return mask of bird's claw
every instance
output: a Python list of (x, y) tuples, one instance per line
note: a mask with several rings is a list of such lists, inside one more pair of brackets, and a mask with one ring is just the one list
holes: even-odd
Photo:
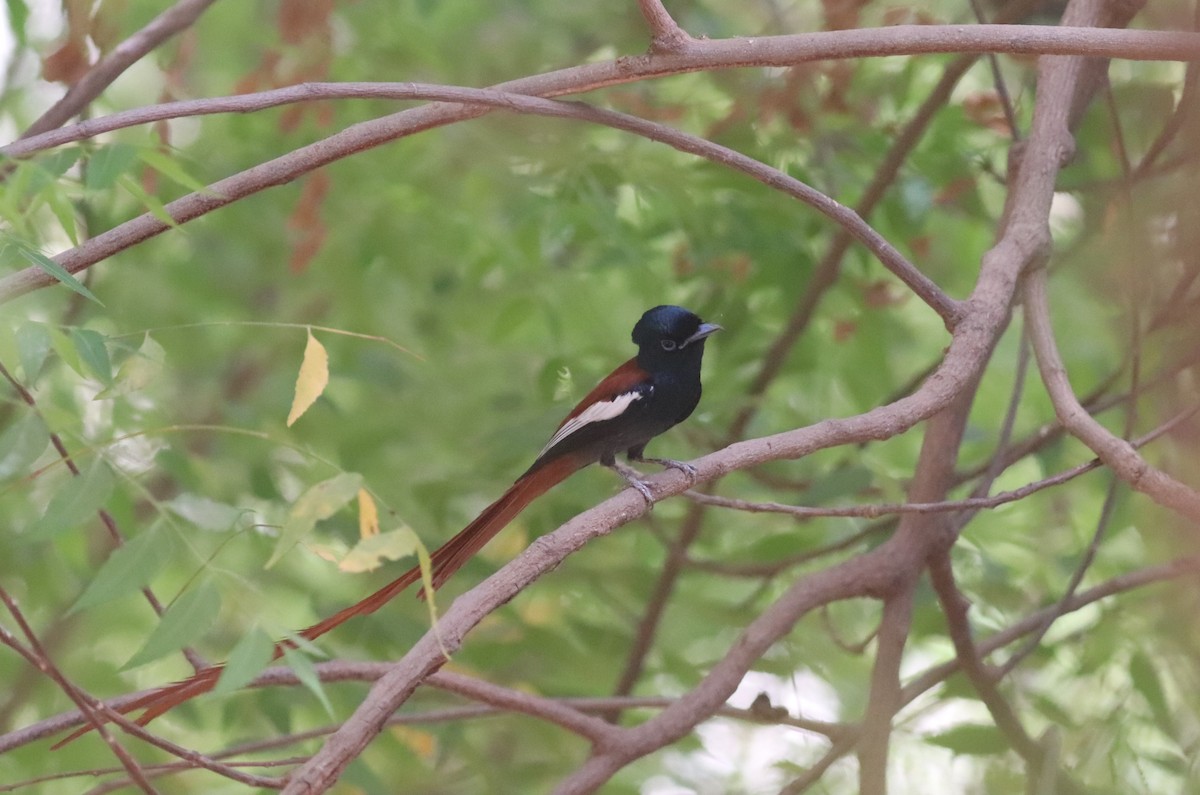
[(607, 466), (611, 468), (619, 474), (626, 482), (631, 487), (638, 491), (645, 500), (649, 509), (653, 509), (654, 501), (653, 494), (647, 484), (639, 478), (640, 473), (636, 470), (615, 460), (608, 462), (602, 462)]
[(653, 494), (647, 484), (642, 481), (635, 478), (632, 478), (627, 481), (629, 485), (639, 492), (645, 500), (647, 505), (648, 509), (652, 509), (654, 504)]
[(683, 473), (689, 482), (689, 488), (697, 482), (699, 475), (697, 468), (689, 463), (670, 459), (647, 458), (642, 460), (649, 463), (654, 463), (669, 469), (674, 469)]
[(686, 462), (672, 461), (668, 466), (682, 472), (689, 481), (689, 487), (693, 485), (697, 482), (699, 475), (698, 469), (694, 466)]

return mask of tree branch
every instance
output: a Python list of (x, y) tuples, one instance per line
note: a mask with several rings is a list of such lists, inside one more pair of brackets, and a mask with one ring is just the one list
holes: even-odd
[(673, 19), (660, 0), (638, 0), (638, 5), (652, 36), (651, 52), (680, 52), (685, 50), (688, 45), (694, 41)]
[(1036, 780), (1043, 775), (1044, 756), (1041, 749), (1027, 734), (1011, 706), (999, 691), (990, 672), (986, 670), (973, 639), (968, 616), (969, 602), (957, 587), (949, 554), (944, 552), (936, 555), (930, 565), (931, 580), (948, 623), (950, 637), (954, 645), (960, 668), (964, 671), (980, 699), (987, 708), (997, 726), (1005, 736), (1012, 747), (1024, 760), (1028, 768), (1027, 775), (1030, 780)]
[[(821, 517), (846, 517), (877, 518), (889, 515), (916, 513), (955, 513), (994, 508), (1017, 501), (1045, 489), (1060, 485), (1103, 466), (1099, 458), (1095, 458), (1087, 462), (1018, 488), (986, 497), (970, 497), (965, 499), (923, 503), (911, 502), (888, 504), (871, 504), (840, 507), (814, 507), (742, 500), (689, 491), (683, 496), (701, 504), (755, 513), (775, 513), (788, 515), (803, 520)], [(1200, 411), (1200, 404), (1179, 413), (1152, 431), (1130, 442), (1134, 449), (1138, 449), (1168, 433)], [(694, 565), (704, 565), (699, 561), (690, 561)]]
[(21, 138), (26, 139), (49, 130), (59, 127), (81, 111), (128, 68), (165, 41), (191, 26), (215, 0), (181, 0), (173, 6), (157, 16), (143, 28), (119, 44), (107, 55), (95, 64), (83, 77), (73, 84), (64, 96), (26, 129)]
[(859, 795), (887, 795), (887, 767), (892, 721), (901, 704), (900, 667), (907, 638), (911, 625), (913, 590), (916, 578), (914, 573), (910, 575), (906, 584), (885, 600), (883, 613), (877, 637), (875, 661), (872, 670), (870, 693), (859, 737)]
[[(32, 393), (12, 375), (4, 365), (0, 362), (0, 373), (10, 384), (24, 403), (39, 416), (44, 418)], [(114, 518), (107, 509), (102, 508), (97, 511), (97, 516), (107, 531), (114, 549), (122, 547), (126, 541)], [(74, 477), (79, 477), (81, 473), (76, 463), (57, 432), (48, 431), (51, 444), (63, 463)], [(156, 615), (161, 617), (164, 611), (163, 605), (149, 586), (143, 586), (140, 590), (149, 605)], [(205, 661), (191, 646), (183, 647), (182, 652), (195, 671), (207, 665)]]
[[(749, 39), (710, 40), (696, 43), (703, 51), (685, 56), (672, 54), (622, 58), (608, 63), (589, 64), (496, 85), (498, 92), (556, 96), (680, 72), (739, 66), (785, 66), (811, 60), (936, 52), (1008, 52), (1069, 53), (1130, 58), (1200, 60), (1200, 35), (1169, 32), (1077, 29), (1052, 27), (990, 25), (986, 26), (898, 26), (873, 30), (849, 30)], [(249, 195), (287, 182), (338, 159), (417, 132), (486, 113), (484, 108), (436, 103), (354, 126), (329, 138), (210, 185), (211, 194), (195, 194), (167, 205), (167, 213), (180, 224)], [(88, 243), (56, 258), (72, 274), (136, 243), (167, 231), (170, 227), (148, 213), (91, 239)], [(30, 268), (0, 279), (0, 303), (55, 282), (39, 268)], [(478, 98), (469, 101), (486, 104)]]
[(1086, 445), (1131, 488), (1146, 494), (1157, 503), (1193, 520), (1200, 520), (1200, 493), (1146, 462), (1130, 443), (1111, 433), (1084, 410), (1070, 385), (1063, 362), (1054, 339), (1050, 321), (1044, 269), (1039, 268), (1028, 276), (1025, 287), (1025, 303), (1034, 350), (1041, 376), (1059, 419), (1068, 432)]
[(102, 719), (88, 698), (65, 677), (45, 652), (32, 628), (27, 622), (15, 599), (4, 588), (0, 588), (0, 603), (4, 604), (25, 636), (29, 645), (26, 649), (8, 632), (0, 628), (0, 641), (16, 651), (58, 685), (65, 695), (74, 702), (88, 723), (92, 725), (128, 774), (132, 783), (148, 795), (153, 795), (157, 792), (149, 782), (136, 760), (112, 736), (107, 730)]
[[(622, 129), (741, 172), (777, 190), (802, 201), (843, 226), (940, 315), (948, 328), (954, 327), (961, 308), (851, 209), (780, 171), (726, 147), (677, 130), (616, 111), (498, 91), (408, 84), (398, 86), (314, 84), (278, 91), (322, 95), (388, 93), (394, 98), (432, 98), (476, 103), (522, 113), (579, 120)], [(282, 184), (351, 152), (379, 145), (395, 136), (385, 133), (400, 114), (354, 126), (325, 139), (210, 185), (205, 191), (194, 193), (166, 205), (165, 210), (178, 224), (186, 222), (271, 185)], [(109, 256), (170, 229), (160, 218), (147, 213), (96, 236), (55, 258), (69, 273), (77, 273)], [(33, 266), (0, 280), (0, 303), (56, 281), (41, 268)], [(244, 97), (224, 98), (225, 108), (238, 104), (247, 105)], [(264, 100), (270, 105), (279, 101), (276, 95)]]

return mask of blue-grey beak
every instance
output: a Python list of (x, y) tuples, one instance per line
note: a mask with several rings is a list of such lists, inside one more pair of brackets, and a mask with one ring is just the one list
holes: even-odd
[(719, 331), (723, 330), (722, 326), (712, 323), (702, 323), (694, 334), (690, 336), (684, 341), (680, 347), (686, 347), (690, 344), (697, 341), (702, 340)]

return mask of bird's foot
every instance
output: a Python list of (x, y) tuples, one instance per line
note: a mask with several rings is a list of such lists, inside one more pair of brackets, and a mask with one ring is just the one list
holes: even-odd
[(648, 485), (642, 480), (639, 472), (633, 468), (619, 462), (614, 459), (611, 463), (606, 462), (605, 465), (608, 466), (618, 473), (626, 482), (631, 487), (638, 491), (646, 501), (648, 508), (653, 508), (654, 502), (653, 495)]
[(692, 465), (688, 463), (671, 459), (657, 458), (643, 458), (635, 459), (641, 462), (656, 464), (665, 468), (678, 470), (683, 473), (689, 482), (689, 487), (695, 484), (698, 478), (698, 470)]

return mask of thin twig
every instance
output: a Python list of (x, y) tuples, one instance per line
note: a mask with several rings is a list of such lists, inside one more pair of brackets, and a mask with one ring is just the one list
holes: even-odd
[(26, 620), (16, 601), (4, 588), (0, 586), (0, 603), (4, 604), (25, 636), (28, 646), (20, 645), (10, 633), (0, 630), (0, 641), (12, 648), (56, 683), (66, 696), (72, 700), (120, 762), (134, 784), (148, 795), (156, 795), (156, 791), (145, 776), (138, 763), (108, 732), (93, 703), (65, 677), (45, 652), (36, 634)]
[[(990, 509), (1014, 502), (1045, 489), (1060, 485), (1103, 466), (1101, 459), (1095, 459), (1018, 488), (987, 497), (973, 497), (964, 499), (925, 503), (905, 503), (862, 505), (838, 507), (812, 507), (742, 500), (689, 491), (684, 494), (693, 501), (708, 505), (753, 513), (779, 513), (803, 519), (838, 517), (877, 518), (888, 515), (950, 513), (968, 510)], [(1200, 404), (1181, 412), (1150, 432), (1130, 442), (1133, 449), (1139, 449), (1173, 430), (1200, 411)], [(807, 558), (797, 562), (807, 562)]]
[[(1067, 606), (1067, 612), (1074, 612), (1113, 596), (1147, 586), (1194, 575), (1200, 571), (1200, 557), (1189, 557), (1129, 572), (1111, 579), (1075, 596)], [(1048, 617), (1061, 616), (1058, 606), (1054, 605), (1038, 611), (981, 641), (976, 645), (981, 659), (1037, 630)], [(849, 726), (820, 761), (806, 774), (785, 787), (781, 792), (797, 795), (813, 784), (833, 762), (854, 750), (858, 740), (857, 727)], [(960, 659), (956, 658), (930, 668), (905, 685), (902, 691), (902, 703), (908, 705), (961, 670)]]
[(678, 52), (684, 50), (693, 40), (675, 21), (660, 0), (638, 0), (638, 5), (652, 36), (652, 52)]
[[(1017, 142), (1022, 138), (1011, 96), (999, 64), (999, 59), (995, 53), (988, 53), (986, 56), (992, 76), (994, 85), (1002, 107), (1012, 140)], [(970, 0), (970, 5), (973, 13), (980, 24), (988, 24), (980, 0)], [(1027, 3), (1021, 3), (1021, 10), (1026, 11), (1033, 8), (1035, 4)], [(1003, 13), (998, 21), (1003, 21)]]

